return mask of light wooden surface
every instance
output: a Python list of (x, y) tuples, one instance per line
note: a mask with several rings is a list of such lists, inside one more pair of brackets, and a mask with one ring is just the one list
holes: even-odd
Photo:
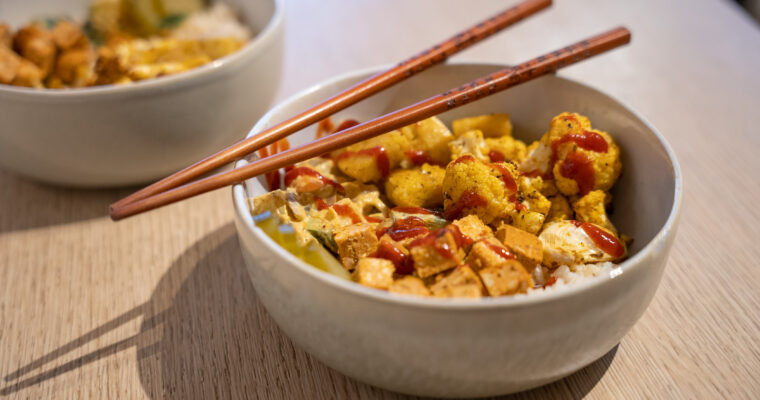
[[(105, 216), (106, 206), (131, 190), (75, 190), (43, 186), (0, 169), (0, 396), (19, 398), (399, 398), (404, 397), (356, 382), (319, 364), (283, 336), (259, 302), (245, 271), (235, 233), (229, 190), (224, 190), (115, 224)], [(682, 222), (660, 289), (644, 316), (612, 352), (585, 369), (561, 381), (517, 396), (521, 398), (656, 398), (760, 398), (760, 228), (760, 157), (760, 134), (753, 123), (760, 109), (760, 28), (729, 1), (618, 1), (559, 1), (549, 10), (461, 54), (455, 59), (513, 63), (622, 23), (634, 32), (631, 46), (563, 71), (563, 75), (597, 86), (632, 105), (658, 127), (676, 149), (685, 177)], [(328, 77), (354, 69), (397, 61), (508, 5), (514, 1), (397, 0), (348, 2), (314, 0), (287, 4), (286, 64), (280, 99)]]

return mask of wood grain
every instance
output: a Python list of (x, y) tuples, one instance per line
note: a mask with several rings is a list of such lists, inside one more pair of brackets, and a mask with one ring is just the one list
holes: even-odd
[[(259, 303), (244, 270), (234, 230), (229, 192), (212, 193), (116, 224), (107, 218), (107, 205), (134, 189), (89, 191), (48, 187), (0, 170), (0, 338), (0, 396), (11, 398), (405, 398), (346, 378), (315, 361), (285, 338)], [(556, 2), (552, 9), (462, 53), (457, 59), (512, 63), (621, 23), (636, 35), (631, 45), (602, 59), (569, 68), (561, 74), (601, 88), (635, 107), (668, 138), (680, 159), (685, 177), (682, 222), (661, 286), (648, 310), (615, 350), (587, 368), (559, 382), (518, 395), (513, 398), (760, 398), (760, 276), (757, 272), (760, 230), (760, 160), (756, 155), (760, 142), (752, 118), (760, 108), (760, 28), (729, 2), (675, 0), (671, 1), (610, 2), (589, 0)], [(305, 1), (288, 3), (286, 66), (280, 99), (335, 74), (396, 60), (505, 7), (502, 1), (457, 2), (452, 0), (382, 1), (378, 2)], [(404, 35), (406, 26), (415, 34)]]

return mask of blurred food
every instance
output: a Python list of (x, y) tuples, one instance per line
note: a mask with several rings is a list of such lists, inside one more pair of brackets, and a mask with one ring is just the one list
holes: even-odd
[(208, 6), (204, 0), (95, 0), (90, 4), (88, 19), (82, 24), (63, 18), (57, 18), (34, 21), (14, 31), (8, 24), (0, 24), (0, 84), (54, 89), (83, 87), (107, 84), (121, 84), (184, 72), (235, 52), (245, 45), (251, 36), (251, 31), (239, 21), (232, 9), (222, 2)]
[[(266, 177), (272, 191), (251, 200), (258, 225), (276, 240), (272, 227), (290, 229), (302, 247), (315, 246), (333, 254), (344, 270), (342, 274), (360, 284), (396, 294), (442, 297), (480, 297), (525, 294), (599, 275), (626, 257), (628, 237), (621, 237), (606, 212), (612, 196), (608, 192), (621, 173), (620, 151), (610, 135), (594, 128), (585, 116), (565, 112), (552, 119), (544, 136), (529, 146), (512, 136), (513, 126), (507, 114), (484, 115), (454, 120), (451, 130), (434, 117), (285, 169), (284, 177), (277, 171)], [(319, 137), (355, 124), (343, 122), (336, 130), (328, 119), (320, 124)], [(280, 150), (290, 147), (282, 142)]]

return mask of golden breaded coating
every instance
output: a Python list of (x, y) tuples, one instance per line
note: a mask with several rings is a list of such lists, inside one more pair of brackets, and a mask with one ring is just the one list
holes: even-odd
[(47, 76), (54, 68), (56, 56), (56, 47), (49, 32), (41, 29), (33, 25), (28, 25), (18, 30), (14, 36), (13, 43), (14, 48), (21, 56), (30, 61), (40, 69), (41, 75), (41, 79)]
[(77, 46), (87, 46), (88, 42), (81, 30), (79, 26), (71, 22), (63, 20), (58, 22), (51, 32), (52, 38), (54, 42), (58, 47), (60, 49), (68, 49)]
[(0, 47), (12, 48), (13, 33), (9, 25), (4, 23), (0, 23)]
[[(489, 224), (496, 220), (507, 218), (510, 212), (515, 209), (515, 204), (509, 199), (515, 195), (517, 172), (515, 165), (507, 163), (486, 164), (466, 155), (447, 166), (443, 184), (445, 217), (450, 220), (472, 214), (477, 215), (484, 223)], [(511, 181), (512, 188), (508, 188), (505, 181)], [(508, 171), (510, 176), (504, 176), (502, 171)]]
[(560, 194), (549, 198), (551, 202), (551, 207), (547, 215), (545, 223), (556, 221), (574, 219), (574, 215), (573, 211), (567, 198)]
[(525, 143), (510, 136), (503, 136), (498, 138), (486, 138), (485, 142), (490, 161), (495, 162), (499, 162), (512, 160), (518, 162), (526, 157), (526, 147)]
[(445, 173), (445, 169), (436, 165), (423, 164), (421, 167), (410, 169), (401, 169), (393, 171), (388, 178), (385, 184), (386, 195), (396, 206), (404, 206), (434, 208), (442, 205), (443, 201), (442, 186)]
[(534, 267), (542, 262), (543, 254), (543, 246), (537, 235), (535, 235), (509, 225), (503, 224), (497, 230), (495, 236), (511, 253), (513, 253), (522, 264), (528, 267)]
[(4, 84), (8, 84), (12, 82), (16, 76), (21, 65), (22, 61), (21, 57), (9, 48), (4, 46), (0, 46), (0, 83)]
[(458, 297), (479, 298), (483, 296), (484, 290), (482, 283), (476, 273), (468, 265), (463, 265), (456, 268), (448, 274), (436, 276), (436, 282), (430, 286), (430, 290), (433, 296), (438, 297)]
[(458, 137), (467, 132), (473, 130), (480, 130), (485, 137), (493, 137), (512, 136), (512, 125), (508, 114), (489, 114), (453, 120), (452, 125), (454, 135)]
[(393, 275), (395, 268), (391, 261), (384, 259), (367, 257), (360, 259), (356, 266), (356, 269), (352, 275), (353, 280), (363, 285), (379, 289), (388, 289), (393, 283)]
[(572, 196), (577, 194), (584, 195), (592, 190), (610, 190), (620, 175), (622, 167), (620, 159), (620, 150), (608, 133), (594, 129), (583, 131), (583, 135), (603, 138), (607, 145), (606, 151), (602, 152), (584, 149), (572, 141), (563, 142), (557, 146), (555, 155), (557, 160), (553, 168), (553, 173), (557, 187), (561, 193), (567, 196)]
[(391, 293), (418, 296), (430, 296), (431, 294), (429, 289), (425, 285), (423, 281), (419, 278), (411, 276), (405, 276), (394, 281), (387, 290)]
[[(411, 148), (411, 137), (397, 130), (361, 142), (348, 147), (337, 155), (337, 167), (345, 174), (364, 183), (381, 181), (385, 177), (382, 173), (388, 173), (393, 169), (397, 168), (401, 162), (406, 157), (405, 152)], [(384, 156), (377, 153), (380, 148), (384, 149)]]
[(334, 240), (337, 245), (339, 257), (342, 263), (347, 270), (352, 270), (360, 259), (367, 256), (376, 250), (378, 246), (378, 240), (373, 225), (368, 223), (361, 223), (337, 228), (334, 233)]
[(11, 82), (12, 85), (36, 88), (43, 88), (42, 84), (43, 74), (42, 70), (33, 63), (25, 59), (21, 59), (14, 78)]
[(608, 195), (604, 191), (598, 190), (593, 190), (573, 203), (573, 208), (577, 220), (584, 222), (590, 222), (600, 226), (612, 232), (617, 235), (618, 231), (607, 216), (605, 206)]
[(577, 113), (563, 112), (552, 119), (548, 132), (542, 137), (541, 142), (545, 145), (551, 148), (553, 141), (559, 139), (569, 133), (576, 133), (591, 129), (591, 124), (588, 118)]
[[(441, 165), (445, 165), (450, 161), (451, 153), (448, 144), (454, 137), (447, 127), (436, 117), (432, 117), (402, 128), (401, 131), (405, 136), (411, 138), (411, 146), (407, 151), (407, 156), (413, 153), (418, 154), (423, 158), (427, 158), (430, 162)], [(410, 162), (410, 165), (418, 165), (419, 163)]]
[(489, 162), (488, 147), (481, 131), (479, 130), (472, 130), (464, 133), (448, 143), (452, 161), (458, 159), (463, 156), (469, 154), (473, 156), (478, 160), (484, 162)]
[(531, 275), (518, 260), (506, 260), (496, 265), (486, 267), (478, 271), (478, 273), (485, 288), (489, 295), (494, 297), (498, 296), (511, 295), (519, 293), (527, 293), (528, 289), (533, 286), (533, 281)]
[(88, 85), (94, 78), (90, 67), (93, 62), (93, 53), (88, 49), (71, 49), (61, 53), (57, 60), (54, 75), (60, 79), (64, 83), (79, 87)]
[(475, 215), (469, 215), (465, 217), (454, 221), (452, 224), (457, 227), (462, 235), (471, 242), (475, 242), (493, 236), (493, 231), (486, 225)]
[[(431, 276), (443, 271), (453, 268), (461, 263), (465, 256), (464, 250), (459, 247), (453, 235), (449, 232), (445, 230), (440, 230), (432, 233), (427, 237), (415, 240), (410, 245), (410, 253), (414, 262), (415, 271), (419, 277), (424, 278)], [(415, 245), (418, 241), (422, 241), (424, 244)], [(441, 249), (447, 249), (442, 252)], [(424, 240), (428, 238), (432, 240)]]

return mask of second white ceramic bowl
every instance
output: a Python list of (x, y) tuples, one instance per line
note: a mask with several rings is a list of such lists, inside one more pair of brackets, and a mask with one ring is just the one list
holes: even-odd
[[(64, 90), (40, 90), (0, 85), (0, 165), (35, 179), (58, 184), (78, 186), (119, 186), (142, 183), (161, 178), (243, 138), (253, 124), (270, 106), (280, 82), (283, 45), (283, 12), (281, 0), (224, 0), (241, 13), (242, 19), (258, 34), (238, 52), (182, 74), (138, 82), (124, 86), (109, 86)], [(0, 2), (0, 20), (9, 22), (18, 27), (39, 16), (69, 15), (81, 21), (91, 0), (33, 0)]]
[[(628, 107), (595, 89), (557, 76), (548, 76), (440, 115), (445, 122), (464, 116), (498, 112), (510, 113), (515, 127), (515, 136), (526, 141), (537, 139), (546, 130), (552, 117), (564, 111), (575, 111), (589, 117), (594, 127), (610, 132), (622, 150), (623, 174), (614, 191), (614, 221), (621, 231), (634, 237), (630, 258), (615, 273), (559, 291), (532, 296), (493, 298), (480, 300), (415, 298), (395, 296), (343, 280), (303, 263), (276, 244), (253, 223), (246, 198), (267, 192), (261, 180), (255, 178), (233, 188), (236, 223), (246, 263), (259, 298), (285, 333), (308, 352), (332, 368), (354, 378), (387, 389), (410, 394), (440, 397), (466, 397), (505, 394), (532, 388), (562, 378), (593, 362), (615, 346), (643, 313), (657, 289), (677, 227), (681, 200), (681, 173), (671, 147), (656, 130)], [(345, 110), (337, 116), (365, 121), (492, 72), (499, 66), (480, 64), (456, 64), (437, 67)], [(257, 123), (251, 133), (258, 132), (354, 84), (377, 70), (347, 74), (305, 91), (276, 106)], [(314, 129), (308, 129), (292, 137), (294, 146), (312, 141)]]

